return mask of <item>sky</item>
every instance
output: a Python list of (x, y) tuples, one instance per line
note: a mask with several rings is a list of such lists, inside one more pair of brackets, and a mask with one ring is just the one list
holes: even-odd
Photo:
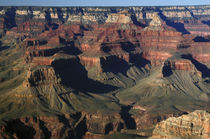
[(0, 0), (0, 6), (160, 6), (179, 5), (210, 5), (210, 0)]

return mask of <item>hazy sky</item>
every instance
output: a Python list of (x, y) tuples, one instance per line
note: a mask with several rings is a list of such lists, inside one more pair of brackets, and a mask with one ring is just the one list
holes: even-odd
[(161, 6), (168, 5), (208, 5), (206, 4), (210, 5), (210, 0), (0, 0), (0, 6), (158, 6), (163, 5)]

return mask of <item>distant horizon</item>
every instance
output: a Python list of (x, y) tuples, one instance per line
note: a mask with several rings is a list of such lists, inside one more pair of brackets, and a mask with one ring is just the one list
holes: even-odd
[(62, 7), (60, 8), (65, 7), (63, 8), (68, 7), (66, 8), (71, 7), (76, 7), (74, 8), (78, 7), (79, 9), (79, 7), (83, 8), (87, 7), (94, 8), (107, 8), (112, 7), (110, 8), (114, 7), (118, 8), (119, 7), (119, 8), (123, 7), (121, 8), (132, 7), (170, 7), (177, 6), (175, 7), (180, 7), (184, 6), (182, 7), (189, 6), (210, 6), (210, 4), (205, 4), (207, 5), (203, 4), (204, 5), (200, 4), (202, 5), (158, 5), (144, 6), (140, 5), (136, 6), (66, 6), (58, 5), (59, 6), (53, 5), (54, 6), (48, 5), (40, 5), (42, 6), (36, 5), (2, 5), (4, 6), (0, 5), (0, 7), (59, 7), (57, 8)]
[(108, 0), (104, 1), (96, 0), (87, 0), (89, 1), (81, 0), (37, 0), (0, 0), (0, 6), (31, 6), (56, 7), (130, 7), (137, 6), (135, 7), (142, 6), (189, 6), (210, 5), (210, 0), (208, 3), (207, 0), (175, 0), (171, 1), (161, 0), (119, 0)]

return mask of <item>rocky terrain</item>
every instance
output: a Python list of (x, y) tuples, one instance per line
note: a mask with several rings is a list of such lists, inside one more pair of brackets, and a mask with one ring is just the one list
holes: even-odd
[[(141, 138), (176, 138), (189, 137), (208, 138), (208, 127), (202, 121), (202, 115), (206, 121), (208, 113), (197, 111), (187, 116), (182, 114), (190, 113), (195, 110), (210, 110), (210, 28), (210, 6), (202, 6), (146, 7), (52, 7), (0, 7), (0, 116), (0, 138), (76, 138), (94, 139), (109, 138)], [(180, 124), (180, 119), (188, 124), (185, 130), (185, 124)], [(169, 118), (180, 116), (182, 118)]]
[(168, 119), (157, 124), (153, 132), (153, 137), (152, 135), (151, 139), (160, 139), (158, 138), (167, 139), (172, 139), (170, 138), (179, 139), (183, 138), (202, 139), (208, 139), (210, 135), (210, 131), (209, 129), (210, 123), (209, 125), (210, 115), (209, 113), (205, 111), (198, 110), (196, 111), (195, 111), (186, 115), (182, 115), (182, 116), (176, 118), (174, 117), (168, 118)]

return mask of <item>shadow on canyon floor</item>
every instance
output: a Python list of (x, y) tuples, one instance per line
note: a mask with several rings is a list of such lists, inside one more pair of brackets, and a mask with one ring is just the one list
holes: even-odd
[(173, 74), (172, 70), (170, 66), (171, 65), (167, 65), (165, 62), (162, 70), (163, 77), (168, 77)]
[[(65, 125), (65, 129), (64, 132), (61, 132), (62, 135), (65, 131), (66, 129), (67, 131), (68, 137), (72, 137), (76, 139), (82, 139), (85, 134), (88, 130), (87, 129), (85, 118), (81, 120), (79, 124), (75, 128), (71, 125), (70, 124), (69, 118), (68, 120), (64, 115), (58, 115), (59, 121), (63, 123)], [(82, 116), (80, 112), (77, 113), (72, 115), (71, 114), (71, 118), (72, 118), (77, 121), (79, 121), (81, 117)], [(60, 136), (62, 136), (61, 134)]]
[(13, 7), (9, 8), (8, 8), (5, 14), (4, 19), (4, 23), (3, 24), (5, 25), (6, 29), (10, 29), (16, 26), (17, 26), (16, 23), (15, 17), (16, 15), (16, 9)]
[(126, 75), (127, 70), (129, 69), (129, 65), (128, 64), (125, 60), (121, 59), (116, 56), (109, 56), (111, 57), (107, 57), (106, 60), (104, 59), (101, 60), (102, 68), (104, 72), (120, 73), (123, 73), (121, 74)]
[(129, 106), (121, 105), (121, 112), (120, 113), (121, 117), (124, 121), (127, 129), (136, 129), (136, 123), (134, 119), (132, 118), (130, 113), (129, 112), (132, 107), (133, 106)]
[(0, 46), (0, 51), (6, 50), (7, 49), (11, 47), (7, 46)]
[(210, 28), (210, 20), (206, 20), (208, 21), (202, 21), (202, 23), (207, 24)]
[(141, 68), (144, 67), (149, 64), (150, 66), (151, 62), (148, 60), (143, 58), (142, 55), (143, 54), (131, 54), (130, 57), (130, 63), (133, 63), (137, 68)]
[(110, 85), (107, 85), (102, 83), (88, 78), (87, 72), (83, 65), (81, 65), (78, 59), (61, 59), (53, 62), (52, 65), (55, 69), (56, 73), (57, 74), (61, 77), (63, 84), (79, 91), (85, 92), (100, 93), (106, 93), (114, 90), (118, 88)]
[(7, 122), (6, 124), (7, 124), (5, 128), (5, 132), (6, 132), (12, 135), (15, 134), (16, 134), (17, 137), (22, 139), (26, 139), (30, 138), (33, 139), (36, 133), (35, 129), (31, 127), (27, 126), (22, 122), (18, 119), (14, 120), (12, 120)]
[[(117, 57), (118, 56), (111, 56), (107, 58), (105, 59), (107, 60), (102, 59), (101, 64), (102, 64), (102, 68), (104, 72), (111, 72), (116, 74), (117, 73), (121, 73), (126, 76), (127, 76), (127, 72), (131, 66), (135, 66), (140, 69), (140, 68), (144, 67), (148, 64), (150, 64), (150, 61), (146, 60), (147, 59), (142, 58), (142, 54), (130, 54), (129, 63), (126, 61)], [(131, 63), (133, 64), (128, 64)]]
[(196, 42), (210, 42), (210, 39), (207, 39), (203, 37), (199, 36), (195, 37), (193, 40)]

